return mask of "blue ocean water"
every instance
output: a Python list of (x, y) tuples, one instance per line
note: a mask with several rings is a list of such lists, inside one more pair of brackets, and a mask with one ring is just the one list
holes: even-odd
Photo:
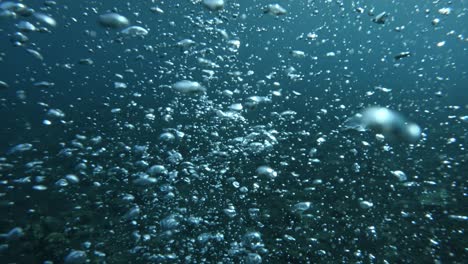
[(383, 263), (464, 263), (468, 253), (466, 195), (468, 98), (467, 1), (312, 1), (262, 0), (84, 1), (60, 0), (54, 1), (0, 1), (0, 212), (0, 259), (2, 263)]

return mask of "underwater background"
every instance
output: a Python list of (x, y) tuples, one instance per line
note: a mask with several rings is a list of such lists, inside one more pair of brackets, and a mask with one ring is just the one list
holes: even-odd
[(444, 1), (244, 0), (132, 0), (122, 1), (26, 0), (0, 2), (0, 263), (465, 263), (468, 256), (467, 166), (468, 92), (468, 0)]

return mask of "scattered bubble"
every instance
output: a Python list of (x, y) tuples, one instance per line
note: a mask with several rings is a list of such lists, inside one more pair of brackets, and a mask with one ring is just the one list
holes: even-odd
[(129, 25), (129, 20), (125, 17), (119, 14), (115, 13), (108, 13), (99, 16), (99, 22), (102, 26), (112, 28), (120, 28), (125, 27)]

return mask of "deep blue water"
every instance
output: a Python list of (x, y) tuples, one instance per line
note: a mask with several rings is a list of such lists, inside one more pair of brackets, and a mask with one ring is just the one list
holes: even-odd
[[(0, 18), (0, 80), (9, 87), (0, 88), (0, 235), (0, 263), (399, 263), (463, 263), (468, 254), (466, 191), (468, 102), (467, 1), (226, 1), (222, 10), (211, 11), (200, 1), (80, 1), (62, 0), (47, 6), (44, 1), (22, 1), (31, 12), (9, 10), (17, 17)], [(346, 129), (346, 121), (375, 105), (393, 112), (402, 128), (388, 123), (368, 125), (365, 132)], [(99, 15), (115, 12), (149, 31), (146, 36), (125, 36), (120, 30), (99, 25)], [(11, 40), (20, 21), (28, 21), (51, 32), (23, 32), (30, 40), (16, 46)], [(177, 93), (174, 84), (182, 80), (196, 81), (207, 90), (202, 94)], [(400, 136), (396, 131), (414, 123), (422, 131), (410, 141)], [(277, 16), (263, 12), (267, 5), (277, 3), (287, 10), (286, 14)], [(32, 14), (44, 13), (57, 21), (56, 27), (37, 20)], [(389, 16), (382, 25), (371, 20), (384, 11)], [(249, 108), (250, 96), (259, 96), (266, 101)], [(184, 38), (196, 43), (183, 49), (176, 44)], [(53, 118), (47, 111), (58, 108), (66, 116)], [(274, 171), (274, 176), (258, 172), (263, 165)], [(230, 105), (241, 103), (244, 109), (229, 111)], [(49, 87), (34, 86), (39, 81), (54, 83)], [(151, 168), (160, 164), (166, 171), (155, 173)], [(27, 49), (38, 51), (44, 59), (35, 58)], [(126, 83), (127, 89), (115, 89), (115, 82)], [(166, 142), (161, 136), (170, 132), (175, 138)], [(23, 151), (16, 151), (19, 144), (32, 144)], [(214, 62), (214, 67), (199, 62), (201, 58)], [(400, 52), (409, 52), (411, 56), (395, 59)], [(164, 12), (154, 13), (149, 8), (158, 6)], [(397, 178), (398, 170), (406, 175), (406, 179)], [(293, 56), (294, 51), (302, 51), (304, 56)], [(213, 71), (213, 78), (206, 78), (208, 70)], [(90, 66), (79, 62), (90, 58)], [(241, 44), (233, 49), (232, 40)], [(234, 93), (227, 97), (225, 89)]]

